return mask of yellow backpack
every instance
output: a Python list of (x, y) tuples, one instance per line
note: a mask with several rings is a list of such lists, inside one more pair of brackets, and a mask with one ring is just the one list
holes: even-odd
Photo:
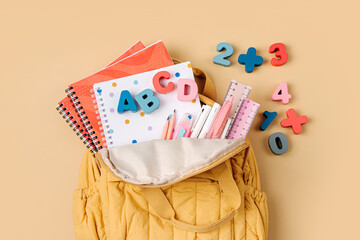
[[(121, 240), (125, 239), (136, 240), (164, 240), (168, 239), (177, 240), (198, 239), (251, 240), (267, 240), (268, 220), (267, 199), (265, 193), (261, 191), (259, 176), (255, 157), (250, 142), (246, 140), (197, 139), (183, 138), (178, 140), (165, 141), (157, 140), (114, 148), (101, 150), (95, 156), (88, 151), (84, 158), (80, 169), (79, 188), (74, 193), (73, 216), (76, 236), (76, 240)], [(214, 86), (210, 78), (201, 70), (194, 68), (194, 74), (199, 87), (200, 99), (204, 104), (213, 105), (216, 94)]]

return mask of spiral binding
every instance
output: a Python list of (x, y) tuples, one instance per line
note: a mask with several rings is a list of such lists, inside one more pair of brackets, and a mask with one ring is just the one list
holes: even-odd
[(99, 141), (97, 136), (96, 136), (92, 126), (91, 126), (87, 116), (85, 116), (86, 112), (82, 109), (84, 109), (79, 100), (73, 87), (72, 86), (68, 88), (65, 91), (70, 98), (71, 98), (79, 114), (79, 115), (83, 122), (85, 127), (87, 130), (89, 134), (91, 139), (95, 145), (96, 150), (99, 150), (103, 148), (100, 144), (101, 142)]
[(97, 109), (96, 114), (97, 114), (98, 124), (100, 127), (102, 139), (100, 140), (103, 142), (104, 146), (109, 147), (113, 144), (112, 137), (113, 136), (108, 136), (106, 140), (106, 137), (104, 131), (108, 131), (106, 132), (110, 135), (111, 134), (109, 125), (103, 125), (108, 123), (107, 114), (103, 114), (104, 111), (105, 113), (105, 109), (102, 109), (102, 113), (99, 107), (104, 107), (103, 98), (100, 96), (103, 94), (99, 93), (98, 94), (100, 98), (98, 103), (93, 89), (92, 89), (89, 91), (93, 94), (91, 96), (93, 99), (93, 101), (95, 109)]
[(76, 134), (83, 142), (88, 149), (90, 149), (90, 152), (94, 153), (95, 151), (95, 149), (92, 143), (89, 142), (90, 139), (85, 137), (72, 120), (72, 116), (69, 117), (68, 114), (70, 113), (66, 113), (66, 108), (62, 109), (63, 104), (62, 103), (56, 107), (56, 109), (59, 113), (65, 120)]

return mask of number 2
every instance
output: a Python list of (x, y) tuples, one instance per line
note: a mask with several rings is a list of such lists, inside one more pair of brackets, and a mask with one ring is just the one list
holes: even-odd
[(233, 48), (231, 44), (224, 42), (222, 42), (218, 44), (216, 48), (218, 52), (223, 52), (221, 51), (225, 50), (225, 52), (218, 55), (213, 58), (213, 63), (224, 66), (228, 67), (232, 63), (228, 60), (226, 60), (224, 59), (231, 57), (233, 53)]
[(275, 51), (275, 56), (278, 58), (272, 58), (271, 60), (271, 64), (274, 66), (280, 66), (286, 63), (288, 59), (288, 55), (286, 52), (286, 46), (282, 43), (276, 43), (272, 45), (271, 45), (269, 49), (269, 53), (274, 53)]

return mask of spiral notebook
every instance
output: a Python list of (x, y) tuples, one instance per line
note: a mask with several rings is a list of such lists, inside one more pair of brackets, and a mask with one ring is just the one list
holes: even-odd
[[(198, 95), (195, 100), (188, 102), (178, 100), (177, 95), (177, 88), (179, 79), (190, 79), (195, 81), (192, 69), (190, 62), (183, 63), (130, 76), (100, 83), (94, 84), (94, 91), (99, 111), (98, 111), (103, 127), (103, 132), (106, 142), (108, 148), (156, 139), (161, 139), (162, 132), (166, 119), (176, 109), (176, 125), (181, 121), (181, 117), (186, 113), (191, 114), (195, 120), (201, 111), (201, 108)], [(146, 89), (150, 89), (154, 92), (154, 96), (158, 97), (160, 101), (160, 105), (156, 110), (146, 115), (138, 104), (137, 112), (126, 111), (122, 113), (117, 112), (118, 104), (122, 90), (128, 90), (135, 100), (135, 95)], [(170, 78), (165, 81), (175, 83), (175, 88), (172, 92), (165, 94), (158, 94), (154, 88), (152, 80), (154, 75), (161, 71), (166, 71), (170, 73)]]
[[(60, 101), (58, 104), (57, 109), (66, 121), (76, 134), (83, 142), (86, 146), (88, 148), (93, 152), (95, 151), (96, 147), (77, 110), (74, 104), (69, 96)], [(123, 53), (117, 58), (105, 67), (107, 68), (113, 64), (131, 55), (136, 52), (137, 52), (145, 47), (141, 41), (138, 41)]]
[(62, 101), (60, 101), (57, 107), (57, 109), (62, 116), (69, 125), (80, 139), (82, 140), (86, 147), (90, 149), (91, 153), (95, 151), (95, 146), (90, 136), (87, 131), (85, 126), (76, 109), (74, 105), (69, 97), (65, 97)]
[(90, 135), (96, 147), (96, 150), (103, 148), (106, 144), (104, 136), (101, 135), (102, 131), (101, 121), (97, 115), (94, 106), (91, 90), (94, 84), (121, 77), (123, 77), (164, 67), (174, 65), (162, 41), (159, 41), (141, 50), (101, 71), (75, 83), (70, 85), (68, 92), (81, 116)]

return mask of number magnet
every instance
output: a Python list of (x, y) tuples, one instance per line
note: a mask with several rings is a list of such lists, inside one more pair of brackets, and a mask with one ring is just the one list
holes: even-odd
[(287, 117), (287, 119), (283, 119), (280, 124), (281, 124), (282, 127), (291, 127), (295, 135), (296, 134), (300, 134), (302, 131), (302, 127), (301, 125), (306, 123), (308, 120), (309, 119), (305, 116), (297, 116), (297, 115), (294, 109), (290, 108), (286, 113)]
[(238, 58), (238, 63), (244, 65), (245, 65), (245, 70), (247, 73), (251, 73), (254, 70), (255, 66), (259, 66), (263, 63), (263, 59), (261, 56), (257, 56), (256, 53), (256, 49), (252, 47), (248, 49), (247, 54), (240, 54)]
[(273, 101), (277, 101), (281, 100), (283, 104), (287, 104), (292, 96), (288, 93), (288, 89), (287, 84), (286, 82), (282, 82), (277, 88), (274, 93), (273, 92), (272, 99)]
[(288, 58), (288, 54), (286, 52), (286, 46), (282, 43), (276, 43), (272, 45), (271, 45), (269, 49), (269, 53), (275, 53), (275, 56), (278, 58), (272, 58), (271, 63), (274, 66), (279, 66), (283, 65), (287, 62)]
[(283, 133), (279, 132), (276, 132), (269, 137), (268, 141), (269, 147), (272, 152), (277, 155), (280, 155), (286, 153), (288, 149), (289, 145), (288, 146), (288, 141), (286, 137)]
[(268, 127), (273, 121), (276, 117), (277, 116), (277, 112), (271, 112), (265, 111), (263, 114), (266, 118), (262, 124), (261, 123), (260, 130), (265, 131)]
[(222, 42), (218, 44), (216, 48), (218, 52), (223, 52), (221, 51), (225, 50), (225, 52), (218, 55), (213, 58), (213, 63), (216, 64), (221, 65), (226, 67), (230, 66), (231, 62), (228, 60), (224, 60), (227, 58), (231, 57), (233, 53), (233, 48), (231, 44), (224, 42)]

